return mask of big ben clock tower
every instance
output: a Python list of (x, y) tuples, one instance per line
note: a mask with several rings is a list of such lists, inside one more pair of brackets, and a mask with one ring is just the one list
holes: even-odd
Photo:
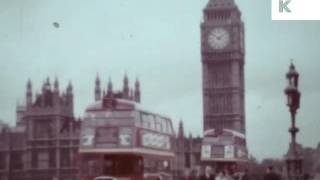
[[(244, 45), (244, 25), (241, 19), (241, 13), (233, 0), (210, 0), (203, 11), (203, 21), (201, 24), (201, 49), (203, 80), (203, 121), (204, 139), (202, 151), (206, 151), (202, 159), (222, 159), (226, 158), (233, 159), (237, 157), (244, 157), (246, 153), (245, 130), (244, 85), (244, 58), (245, 54)], [(215, 145), (205, 142), (214, 142), (205, 137), (210, 133), (214, 136), (226, 134), (225, 132), (233, 133), (233, 135), (242, 135), (244, 141), (241, 145), (230, 142), (222, 142), (218, 143), (221, 152), (213, 152), (219, 148), (212, 147)]]

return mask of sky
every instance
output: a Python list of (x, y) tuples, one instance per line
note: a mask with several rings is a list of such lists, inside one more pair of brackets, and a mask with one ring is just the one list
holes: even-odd
[[(15, 108), (18, 102), (23, 104), (27, 79), (32, 79), (34, 92), (40, 92), (43, 81), (49, 76), (52, 80), (58, 76), (61, 87), (65, 88), (71, 79), (74, 88), (76, 116), (82, 116), (86, 106), (94, 101), (94, 81), (98, 72), (105, 89), (110, 76), (116, 89), (122, 88), (122, 81), (124, 74), (128, 74), (132, 86), (137, 77), (141, 80), (142, 101), (143, 105), (170, 116), (177, 127), (179, 120), (183, 120), (186, 134), (191, 133), (195, 136), (202, 134), (202, 103), (200, 47), (200, 24), (202, 20), (202, 11), (208, 0), (80, 0), (0, 0), (0, 116), (1, 120), (13, 125), (15, 121)], [(236, 0), (242, 15), (245, 26), (246, 56), (245, 60), (246, 102), (246, 124), (249, 153), (259, 159), (268, 158), (281, 158), (288, 150), (290, 119), (283, 90), (286, 86), (285, 74), (292, 58), (300, 75), (300, 89), (302, 93), (301, 106), (298, 112), (297, 123), (300, 129), (297, 141), (306, 146), (315, 147), (320, 141), (320, 122), (319, 118), (320, 86), (318, 76), (320, 65), (320, 21), (271, 21), (271, 0)], [(53, 26), (53, 22), (59, 22), (59, 29)]]

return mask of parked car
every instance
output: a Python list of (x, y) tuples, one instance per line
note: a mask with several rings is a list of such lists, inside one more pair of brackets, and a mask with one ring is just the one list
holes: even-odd
[(94, 180), (116, 180), (116, 178), (108, 176), (101, 176), (94, 178)]

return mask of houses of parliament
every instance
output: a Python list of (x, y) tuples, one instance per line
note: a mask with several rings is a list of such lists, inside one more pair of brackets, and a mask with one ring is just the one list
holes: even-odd
[[(26, 179), (35, 180), (71, 180), (75, 179), (78, 172), (77, 162), (77, 158), (79, 143), (79, 132), (81, 123), (81, 119), (75, 118), (73, 109), (74, 103), (73, 87), (71, 81), (64, 91), (60, 93), (59, 83), (57, 79), (54, 81), (52, 86), (49, 77), (42, 86), (41, 94), (37, 94), (33, 98), (32, 84), (30, 80), (27, 82), (25, 100), (26, 98), (26, 104), (17, 106), (16, 113), (17, 117), (16, 126), (9, 128), (6, 124), (1, 124), (0, 141), (0, 180)], [(112, 96), (119, 98), (140, 102), (140, 84), (137, 79), (134, 90), (129, 87), (129, 81), (126, 75), (123, 81), (123, 90), (119, 91), (113, 91), (112, 84), (109, 80), (107, 91), (101, 89), (99, 76), (95, 79), (94, 100), (98, 101), (104, 96)]]
[[(78, 172), (78, 164), (77, 159), (78, 153), (81, 119), (74, 116), (73, 108), (74, 104), (73, 86), (70, 82), (64, 91), (60, 92), (59, 82), (56, 78), (52, 86), (49, 78), (43, 83), (41, 93), (33, 96), (32, 81), (28, 81), (26, 87), (25, 99), (26, 99), (25, 105), (18, 105), (16, 108), (16, 124), (13, 128), (3, 123), (0, 124), (0, 180), (20, 180), (24, 179), (37, 180), (76, 180)], [(176, 154), (174, 170), (177, 176), (182, 176), (185, 168), (190, 168), (200, 164), (201, 137), (194, 138), (190, 135), (186, 139), (182, 121), (180, 121), (177, 135), (175, 148)], [(141, 99), (140, 83), (137, 79), (134, 84), (134, 88), (129, 88), (129, 79), (125, 74), (122, 90), (114, 91), (111, 80), (110, 79), (106, 90), (102, 90), (100, 79), (97, 75), (95, 82), (94, 93), (94, 101), (98, 101), (105, 97), (112, 97), (124, 99), (140, 103)]]
[[(79, 144), (79, 134), (81, 122), (81, 118), (76, 118), (74, 114), (74, 100), (73, 87), (70, 81), (65, 90), (61, 91), (58, 80), (54, 80), (52, 84), (48, 78), (42, 85), (41, 93), (34, 96), (31, 80), (27, 82), (25, 98), (27, 103), (16, 108), (17, 119), (15, 127), (9, 127), (4, 124), (0, 124), (0, 180), (75, 180), (78, 173), (77, 159)], [(204, 134), (209, 134), (215, 129), (214, 133), (222, 133), (223, 129), (228, 129), (232, 132), (245, 134), (244, 90), (244, 27), (241, 17), (241, 13), (233, 0), (209, 0), (203, 11), (203, 21), (200, 26), (201, 32), (201, 62), (202, 68), (203, 126)], [(210, 159), (212, 155), (217, 155), (213, 151), (206, 155), (202, 147), (210, 147), (204, 137), (195, 137), (186, 134), (181, 120), (179, 124), (174, 145), (175, 151), (175, 164), (172, 168), (177, 177), (181, 177), (186, 169), (193, 169), (199, 167), (201, 162)], [(121, 90), (115, 91), (110, 79), (106, 90), (102, 89), (99, 76), (94, 80), (93, 100), (98, 101), (104, 97), (116, 97), (140, 103), (142, 94), (140, 88), (140, 81), (136, 80), (132, 89), (129, 85), (129, 78), (125, 75), (123, 79), (123, 86)], [(239, 149), (238, 154), (246, 152), (246, 146), (244, 141), (244, 146)]]

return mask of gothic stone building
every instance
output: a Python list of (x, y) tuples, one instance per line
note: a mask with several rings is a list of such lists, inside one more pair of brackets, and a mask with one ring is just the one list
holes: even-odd
[[(74, 117), (73, 102), (73, 88), (70, 82), (64, 92), (60, 92), (58, 79), (56, 79), (52, 86), (48, 77), (42, 88), (42, 92), (33, 97), (32, 84), (28, 80), (26, 91), (26, 104), (17, 106), (16, 113), (17, 117), (16, 126), (11, 128), (4, 124), (0, 124), (0, 180), (23, 180), (27, 179), (32, 180), (73, 180), (77, 179), (78, 169), (77, 159), (79, 142), (79, 135), (81, 120)], [(99, 77), (96, 78), (94, 96), (96, 101), (105, 96), (121, 98), (140, 102), (140, 82), (137, 80), (134, 85), (135, 89), (129, 87), (129, 80), (126, 74), (123, 80), (123, 91), (113, 92), (112, 83), (110, 79), (106, 90), (102, 90)]]
[[(33, 94), (31, 81), (27, 82), (26, 99), (26, 104), (17, 106), (16, 113), (17, 115), (16, 126), (11, 128), (4, 124), (0, 124), (0, 180), (18, 180), (22, 179), (37, 180), (73, 180), (77, 178), (78, 168), (77, 159), (79, 139), (80, 119), (75, 119), (73, 112), (73, 89), (70, 82), (65, 92), (60, 93), (59, 88), (59, 84), (56, 79), (52, 87), (49, 79), (42, 85), (42, 94), (37, 94), (34, 99)], [(175, 145), (176, 157), (174, 161), (174, 176), (178, 178), (184, 175), (186, 169), (188, 170), (197, 168), (200, 164), (201, 141), (200, 137), (185, 136), (182, 122), (180, 122)], [(123, 90), (114, 92), (111, 80), (110, 79), (105, 90), (101, 85), (101, 81), (98, 75), (95, 81), (94, 96), (95, 102), (104, 97), (115, 97), (140, 102), (141, 100), (140, 82), (137, 79), (134, 84), (134, 88), (130, 88), (128, 78), (125, 74), (123, 81)]]
[(78, 149), (79, 139), (78, 137), (79, 133), (80, 121), (75, 120), (73, 113), (73, 95), (71, 82), (64, 93), (60, 93), (58, 80), (55, 81), (52, 89), (49, 79), (43, 84), (41, 94), (37, 94), (33, 99), (32, 85), (30, 80), (27, 84), (26, 99), (26, 104), (22, 106), (17, 106), (17, 125), (13, 128), (3, 128), (0, 136), (1, 140), (0, 149), (0, 180), (28, 179), (33, 180), (72, 180), (76, 178), (77, 171), (76, 160)]
[[(235, 131), (245, 135), (245, 108), (244, 104), (245, 98), (244, 93), (245, 89), (244, 76), (245, 49), (244, 42), (244, 25), (241, 19), (241, 13), (234, 0), (209, 0), (203, 11), (203, 20), (200, 27), (201, 31), (201, 50), (203, 106), (203, 128), (204, 132), (213, 130), (217, 134), (222, 133), (224, 129)], [(176, 153), (178, 166), (186, 169), (190, 166), (197, 166), (204, 163), (200, 157), (202, 138), (185, 137), (182, 124), (180, 124), (177, 140), (177, 151)], [(214, 156), (214, 150), (209, 156)]]
[[(65, 92), (59, 93), (59, 84), (56, 79), (52, 88), (49, 79), (42, 86), (42, 93), (33, 98), (32, 86), (30, 80), (27, 85), (26, 105), (17, 107), (17, 127), (13, 128), (3, 127), (0, 134), (0, 180), (28, 179), (33, 180), (72, 180), (76, 178), (77, 170), (77, 158), (80, 121), (75, 120), (73, 112), (73, 96), (72, 87), (70, 83)], [(226, 128), (245, 133), (244, 88), (244, 61), (245, 57), (244, 42), (244, 27), (241, 17), (241, 13), (233, 0), (210, 0), (203, 11), (204, 19), (201, 25), (201, 55), (203, 83), (203, 130), (215, 129), (219, 130)], [(193, 169), (200, 165), (201, 148), (202, 138), (185, 137), (182, 122), (179, 129), (176, 141), (176, 148), (175, 171), (178, 177), (182, 176), (185, 169)], [(135, 84), (135, 89), (130, 88), (127, 76), (124, 77), (122, 91), (114, 92), (111, 81), (109, 81), (106, 91), (102, 89), (99, 77), (96, 77), (94, 97), (96, 101), (105, 96), (112, 96), (140, 102), (141, 95), (139, 80)]]
[(101, 86), (101, 82), (99, 76), (97, 75), (95, 82), (95, 89), (94, 91), (95, 101), (99, 101), (100, 100), (104, 97), (112, 97), (124, 99), (138, 102), (139, 104), (141, 100), (140, 82), (137, 78), (134, 84), (134, 88), (130, 88), (129, 84), (129, 80), (127, 76), (127, 74), (126, 73), (123, 79), (123, 87), (122, 91), (114, 91), (113, 89), (113, 85), (111, 80), (109, 77), (109, 83), (108, 81), (107, 89), (105, 89), (102, 87)]
[(193, 137), (190, 133), (188, 137), (187, 137), (184, 132), (184, 128), (183, 123), (184, 122), (180, 121), (178, 130), (176, 138), (175, 149), (175, 156), (176, 154), (175, 161), (175, 178), (176, 176), (178, 180), (179, 179), (185, 175), (189, 175), (191, 171), (195, 171), (199, 172), (199, 169), (201, 165), (201, 147), (202, 139), (200, 136), (196, 137)]
[(1, 125), (0, 128), (0, 178), (1, 180), (16, 179), (23, 179), (25, 174), (24, 171), (24, 166), (23, 164), (24, 160), (25, 142), (26, 138), (25, 137), (24, 128), (18, 127), (10, 129), (7, 125)]
[(201, 48), (203, 76), (203, 113), (204, 111), (203, 127), (204, 131), (210, 129), (221, 129), (225, 128), (234, 130), (245, 134), (245, 121), (244, 98), (244, 58), (245, 54), (244, 45), (244, 26), (241, 17), (241, 13), (233, 0), (210, 0), (203, 12), (204, 14), (204, 20), (201, 25)]

